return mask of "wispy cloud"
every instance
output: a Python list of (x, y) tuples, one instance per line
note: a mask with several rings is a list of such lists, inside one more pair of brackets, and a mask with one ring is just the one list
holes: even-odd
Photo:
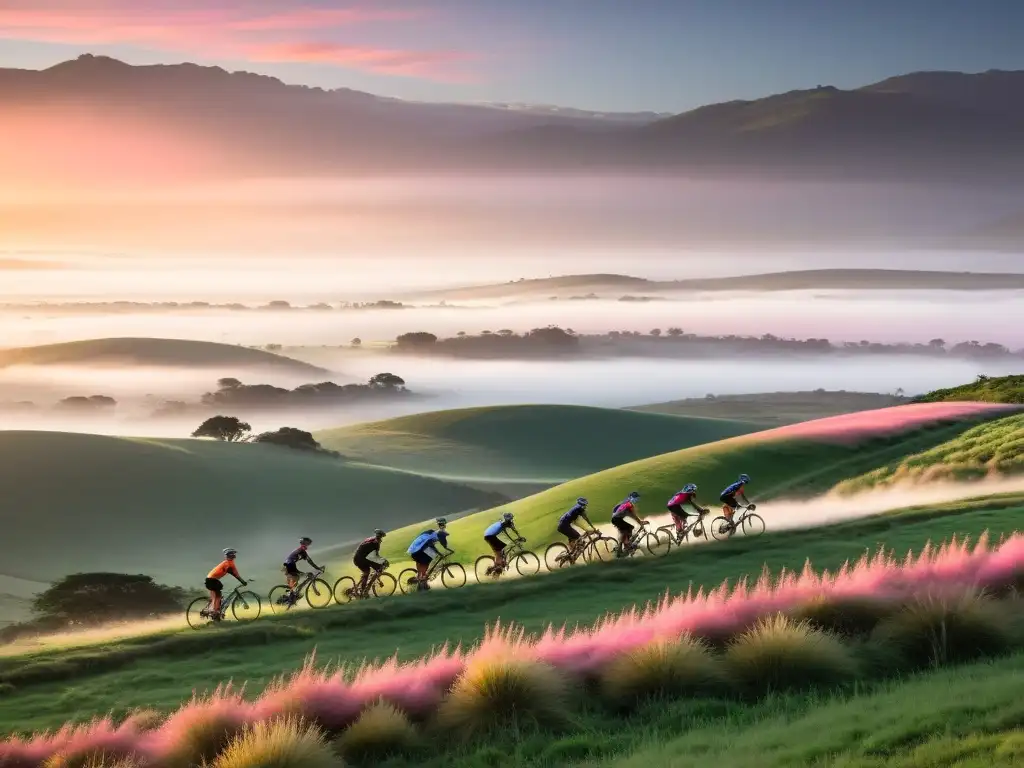
[[(471, 56), (458, 50), (421, 50), (364, 45), (350, 40), (357, 37), (360, 24), (413, 22), (428, 14), (423, 8), (403, 8), (381, 2), (329, 6), (312, 1), (256, 0), (119, 0), (4, 0), (0, 5), (0, 38), (85, 45), (134, 45), (210, 58), (326, 64), (390, 75), (445, 80), (465, 80), (465, 74), (457, 67)], [(303, 39), (313, 29), (322, 43)]]

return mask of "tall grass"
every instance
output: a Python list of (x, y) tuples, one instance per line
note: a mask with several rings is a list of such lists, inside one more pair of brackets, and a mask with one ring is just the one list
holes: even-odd
[(332, 751), (320, 732), (313, 726), (298, 719), (277, 719), (253, 724), (231, 741), (227, 747), (212, 763), (210, 768), (341, 768), (341, 760)]
[[(973, 546), (957, 539), (898, 562), (882, 551), (832, 572), (815, 573), (808, 564), (801, 573), (763, 574), (757, 581), (676, 596), (605, 618), (588, 627), (552, 627), (536, 637), (514, 627), (494, 625), (474, 649), (443, 648), (418, 661), (402, 663), (395, 658), (354, 669), (317, 670), (313, 658), (297, 672), (272, 684), (253, 702), (227, 686), (207, 698), (190, 702), (148, 732), (141, 717), (116, 727), (108, 721), (0, 744), (0, 768), (36, 767), (58, 754), (67, 759), (150, 757), (163, 768), (213, 763), (243, 732), (256, 741), (253, 723), (300, 721), (327, 734), (351, 733), (368, 709), (384, 702), (392, 708), (373, 716), (406, 733), (397, 712), (415, 722), (476, 735), (494, 727), (547, 726), (563, 721), (572, 707), (570, 687), (593, 679), (611, 701), (662, 695), (696, 695), (718, 674), (710, 651), (690, 638), (715, 636), (728, 641), (720, 662), (731, 682), (747, 693), (843, 683), (857, 672), (853, 652), (835, 633), (860, 636), (869, 630), (875, 647), (897, 649), (903, 668), (951, 662), (1004, 650), (1016, 639), (977, 591), (1004, 584), (1024, 569), (1024, 536), (1017, 534), (992, 547), (984, 538)], [(698, 658), (711, 661), (700, 674), (696, 672)]]
[(414, 726), (405, 714), (393, 705), (382, 701), (364, 710), (357, 720), (340, 736), (336, 743), (336, 748), (342, 756), (355, 762), (362, 763), (383, 759), (394, 754), (408, 754), (420, 745), (420, 738)]

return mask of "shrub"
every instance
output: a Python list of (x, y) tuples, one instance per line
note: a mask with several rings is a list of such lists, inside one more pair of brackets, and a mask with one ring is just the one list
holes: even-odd
[(129, 728), (138, 733), (143, 733), (154, 730), (160, 726), (166, 718), (163, 714), (154, 710), (142, 709), (138, 709), (129, 713), (122, 723), (122, 727)]
[(242, 703), (233, 697), (218, 698), (214, 698), (207, 702), (193, 701), (171, 716), (153, 736), (163, 759), (161, 763), (172, 768), (187, 768), (213, 760), (247, 725)]
[(626, 706), (639, 699), (656, 696), (689, 696), (722, 692), (729, 685), (717, 660), (713, 658), (703, 642), (685, 636), (676, 641), (657, 641), (625, 653), (611, 662), (602, 675), (602, 689), (605, 696), (615, 705)]
[(395, 753), (407, 753), (418, 745), (418, 735), (415, 728), (405, 714), (391, 704), (382, 701), (365, 710), (360, 716), (341, 736), (336, 743), (338, 751), (346, 758), (356, 762), (380, 759)]
[(852, 652), (833, 634), (816, 629), (806, 622), (797, 622), (782, 615), (777, 615), (758, 622), (755, 626), (738, 636), (725, 652), (723, 659), (728, 675), (742, 691), (752, 694), (793, 690), (814, 686), (837, 686), (845, 683), (857, 675), (858, 665)]
[(995, 655), (1008, 651), (1013, 643), (1012, 628), (1005, 614), (1000, 612), (997, 603), (976, 592), (969, 592), (955, 597), (928, 596), (914, 599), (881, 623), (872, 634), (873, 642), (898, 654), (905, 665), (916, 668), (968, 661), (982, 656)]
[(212, 763), (210, 768), (339, 768), (341, 762), (331, 750), (318, 730), (299, 719), (288, 718), (255, 723), (238, 735)]
[(441, 726), (469, 738), (492, 728), (510, 727), (517, 728), (522, 725), (553, 726), (564, 724), (567, 686), (559, 671), (549, 665), (534, 661), (489, 659), (471, 662), (439, 709), (438, 721)]
[(804, 621), (817, 629), (833, 633), (845, 637), (860, 637), (869, 635), (881, 621), (892, 614), (898, 608), (891, 602), (869, 597), (845, 597), (837, 598), (821, 597), (799, 605), (787, 613), (796, 622)]

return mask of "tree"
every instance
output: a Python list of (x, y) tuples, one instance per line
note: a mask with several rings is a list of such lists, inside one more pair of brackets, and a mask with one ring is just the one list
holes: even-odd
[(112, 408), (116, 406), (116, 400), (111, 397), (100, 395), (86, 396), (73, 396), (62, 399), (56, 406), (63, 409), (86, 410), (95, 410), (107, 408)]
[(309, 432), (290, 427), (282, 427), (276, 431), (263, 433), (254, 438), (253, 442), (268, 444), (300, 450), (311, 451), (321, 451), (321, 446)]
[(175, 613), (181, 610), (186, 596), (183, 590), (155, 583), (150, 576), (110, 573), (80, 573), (67, 576), (54, 584), (35, 598), (32, 609), (43, 618), (75, 624), (95, 623)]
[(200, 438), (205, 437), (228, 442), (236, 442), (242, 440), (251, 430), (251, 426), (247, 423), (241, 421), (236, 417), (219, 415), (207, 419), (192, 433), (192, 437)]
[(662, 332), (660, 328), (655, 328), (651, 330), (649, 335), (656, 338), (661, 336)]
[(237, 389), (243, 386), (241, 381), (236, 378), (222, 378), (217, 380), (217, 385), (219, 389), (224, 390)]
[(929, 347), (936, 350), (944, 349), (946, 345), (946, 341), (940, 338), (936, 338), (929, 341), (928, 344)]
[(670, 327), (667, 332), (669, 336), (675, 338), (679, 337), (683, 335), (683, 329), (678, 327)]
[(403, 348), (421, 348), (428, 347), (437, 342), (437, 337), (433, 334), (425, 332), (412, 332), (403, 334), (397, 337), (396, 342), (398, 347)]
[(507, 329), (502, 329), (497, 331), (496, 335), (500, 337), (507, 338), (514, 336), (514, 331)]
[(361, 339), (358, 337), (356, 337), (351, 340), (350, 344), (352, 348), (357, 348), (361, 347), (362, 343)]
[(404, 389), (406, 382), (400, 377), (394, 374), (387, 372), (383, 372), (375, 375), (369, 379), (369, 386), (375, 389)]

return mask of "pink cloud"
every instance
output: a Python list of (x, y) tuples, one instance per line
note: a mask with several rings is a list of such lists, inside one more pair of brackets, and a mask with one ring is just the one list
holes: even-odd
[(91, 45), (128, 44), (213, 58), (274, 62), (320, 63), (384, 74), (429, 79), (462, 80), (466, 77), (452, 70), (453, 65), (469, 57), (464, 52), (396, 49), (355, 44), (294, 40), (292, 33), (316, 29), (322, 33), (372, 22), (398, 23), (424, 17), (422, 9), (386, 8), (377, 3), (331, 8), (307, 2), (285, 4), (276, 0), (151, 0), (143, 6), (136, 0), (10, 0), (0, 5), (0, 38)]

